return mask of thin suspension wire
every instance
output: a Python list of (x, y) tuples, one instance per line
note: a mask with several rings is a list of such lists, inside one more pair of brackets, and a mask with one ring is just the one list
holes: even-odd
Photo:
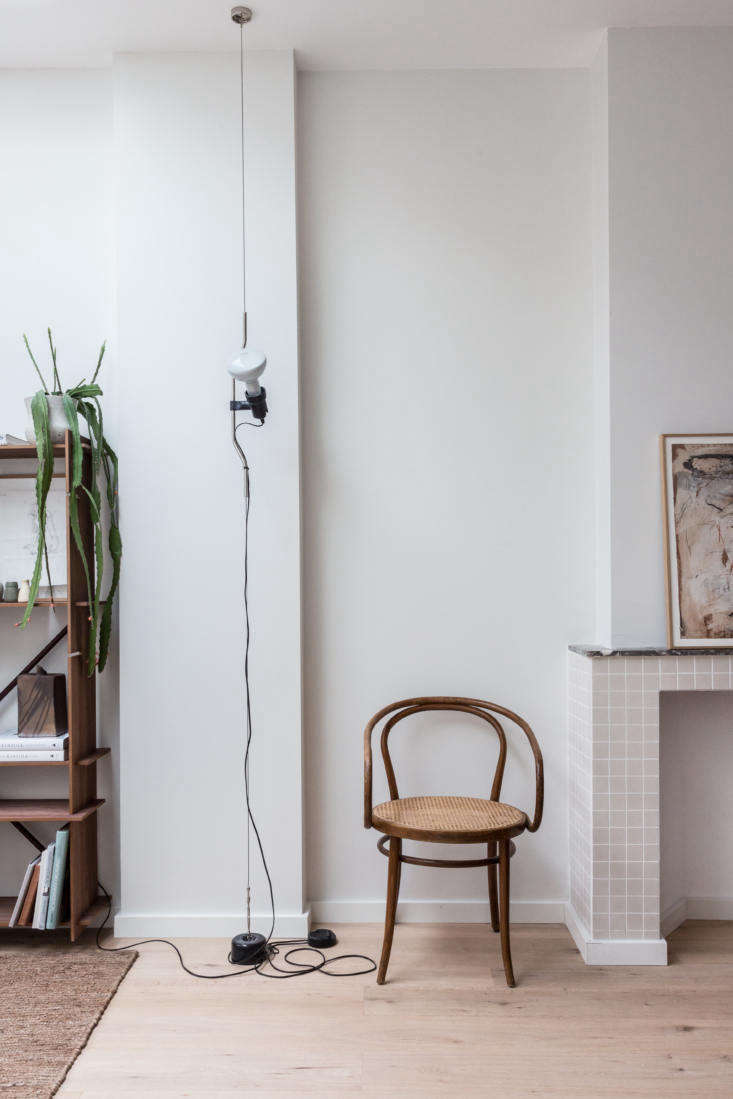
[(242, 213), (242, 301), (244, 330), (243, 331), (243, 347), (246, 346), (247, 335), (246, 326), (247, 301), (246, 294), (246, 214), (245, 145), (245, 51), (244, 24), (240, 23), (240, 133), (241, 167)]

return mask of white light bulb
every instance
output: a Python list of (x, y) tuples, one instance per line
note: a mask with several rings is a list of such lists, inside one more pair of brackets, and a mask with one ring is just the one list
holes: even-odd
[(231, 376), (245, 384), (245, 390), (248, 395), (258, 396), (261, 391), (259, 379), (265, 369), (267, 360), (264, 352), (242, 348), (229, 365), (228, 370)]

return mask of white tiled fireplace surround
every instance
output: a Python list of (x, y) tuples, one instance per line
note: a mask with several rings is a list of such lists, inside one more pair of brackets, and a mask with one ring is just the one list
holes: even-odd
[(660, 928), (660, 816), (659, 697), (661, 691), (733, 690), (733, 653), (665, 652), (645, 650), (610, 653), (583, 647), (573, 647), (568, 655), (570, 900), (567, 924), (587, 964), (667, 964), (667, 945)]

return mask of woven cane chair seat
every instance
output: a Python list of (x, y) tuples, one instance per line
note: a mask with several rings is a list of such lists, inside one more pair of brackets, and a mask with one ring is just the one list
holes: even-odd
[(459, 843), (489, 840), (498, 833), (505, 834), (515, 829), (523, 830), (528, 823), (525, 813), (511, 805), (484, 799), (458, 796), (419, 796), (398, 799), (382, 803), (372, 809), (373, 827), (385, 834), (407, 838)]

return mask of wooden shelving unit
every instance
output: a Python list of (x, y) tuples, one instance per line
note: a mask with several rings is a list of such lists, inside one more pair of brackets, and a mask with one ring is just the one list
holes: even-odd
[[(24, 825), (34, 822), (68, 823), (70, 835), (68, 872), (69, 880), (70, 918), (62, 927), (68, 927), (71, 941), (75, 941), (87, 925), (106, 909), (107, 901), (98, 896), (97, 858), (97, 811), (104, 802), (97, 797), (97, 762), (110, 752), (108, 748), (98, 747), (96, 741), (96, 676), (89, 677), (86, 670), (89, 640), (88, 601), (83, 563), (70, 529), (68, 495), (71, 490), (71, 435), (67, 431), (65, 442), (53, 447), (54, 458), (63, 460), (63, 470), (53, 474), (65, 478), (67, 497), (65, 532), (67, 569), (67, 599), (36, 601), (33, 614), (44, 614), (51, 607), (66, 611), (67, 687), (69, 735), (69, 759), (63, 762), (6, 762), (0, 766), (65, 768), (67, 772), (67, 793), (65, 798), (0, 798), (0, 821), (15, 825), (29, 839), (32, 834)], [(0, 479), (34, 476), (26, 471), (13, 473), (9, 460), (36, 460), (35, 446), (0, 446)], [(92, 577), (94, 573), (93, 530), (86, 493), (78, 494), (79, 518), (85, 555)], [(16, 898), (0, 897), (0, 928), (6, 927)], [(83, 480), (88, 487), (91, 480), (91, 454), (86, 443), (83, 460)], [(0, 602), (0, 609), (23, 611), (25, 605)]]
[[(49, 599), (37, 599), (34, 604), (34, 609), (37, 607), (66, 607), (68, 604), (68, 600), (61, 599), (57, 599), (53, 601)], [(25, 611), (25, 604), (14, 602), (10, 602), (0, 601), (0, 609), (7, 608)], [(79, 601), (74, 604), (77, 607), (89, 607), (88, 601)], [(1, 452), (4, 448), (0, 447), (0, 460), (4, 457)]]

